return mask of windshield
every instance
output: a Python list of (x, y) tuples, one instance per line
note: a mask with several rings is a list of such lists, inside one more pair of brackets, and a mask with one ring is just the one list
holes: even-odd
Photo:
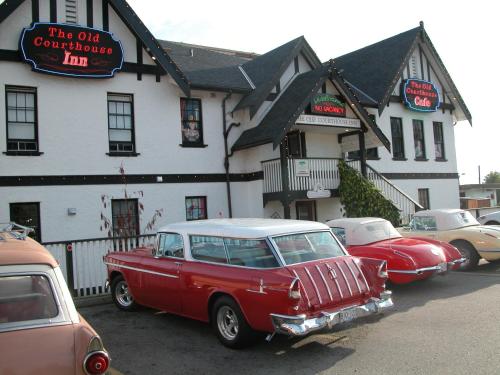
[(305, 262), (341, 256), (345, 255), (343, 250), (330, 231), (303, 233), (272, 237), (286, 265), (290, 265)]

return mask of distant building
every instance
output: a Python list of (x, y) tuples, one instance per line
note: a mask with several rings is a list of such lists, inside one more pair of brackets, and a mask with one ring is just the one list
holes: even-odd
[[(466, 205), (465, 209), (466, 208), (470, 208), (491, 207), (500, 206), (500, 183), (486, 183), (482, 184), (474, 184), (460, 185), (460, 196), (462, 206)], [(475, 203), (465, 202), (470, 200), (478, 202)], [(471, 207), (470, 204), (477, 204), (477, 207)]]

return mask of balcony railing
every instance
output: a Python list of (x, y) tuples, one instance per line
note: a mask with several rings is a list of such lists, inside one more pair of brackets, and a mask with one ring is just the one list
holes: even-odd
[[(339, 185), (340, 181), (338, 166), (339, 159), (329, 158), (306, 158), (302, 159), (288, 159), (288, 182), (290, 191), (304, 191), (315, 190), (319, 187), (323, 189), (337, 189)], [(263, 174), (264, 174), (263, 193), (274, 193), (283, 191), (282, 180), (282, 175), (280, 159), (275, 159), (262, 162)], [(300, 168), (297, 164), (302, 161), (305, 161)]]

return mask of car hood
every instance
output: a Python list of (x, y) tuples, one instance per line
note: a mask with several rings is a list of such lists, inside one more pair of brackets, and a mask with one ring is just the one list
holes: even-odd
[(422, 267), (433, 266), (446, 261), (446, 257), (442, 247), (428, 242), (423, 239), (401, 237), (377, 242), (371, 245), (401, 253), (411, 258), (416, 262), (418, 267)]

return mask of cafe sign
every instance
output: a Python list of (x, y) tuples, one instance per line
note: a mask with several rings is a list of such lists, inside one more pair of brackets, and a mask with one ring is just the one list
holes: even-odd
[(311, 113), (314, 114), (329, 116), (345, 117), (346, 111), (345, 103), (334, 96), (326, 93), (321, 93), (323, 94), (318, 94), (312, 98), (311, 105)]
[(20, 49), (24, 60), (32, 65), (33, 70), (39, 72), (74, 77), (103, 78), (111, 77), (123, 67), (123, 51), (120, 41), (116, 40), (112, 33), (92, 28), (73, 25), (53, 23), (35, 23), (29, 28), (23, 29), (20, 41)]
[(403, 81), (401, 88), (403, 101), (408, 108), (415, 111), (430, 112), (436, 111), (440, 103), (438, 91), (432, 82), (415, 79), (408, 79)]

